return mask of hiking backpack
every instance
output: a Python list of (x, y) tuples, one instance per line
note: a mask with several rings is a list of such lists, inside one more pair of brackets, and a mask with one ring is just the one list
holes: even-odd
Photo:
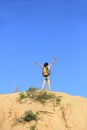
[(50, 72), (48, 66), (44, 66), (42, 72), (43, 76), (47, 77), (48, 75), (49, 77)]

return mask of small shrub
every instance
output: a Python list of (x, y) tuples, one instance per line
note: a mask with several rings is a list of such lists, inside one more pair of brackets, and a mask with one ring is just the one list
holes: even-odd
[(35, 114), (31, 111), (27, 111), (24, 113), (23, 120), (28, 122), (33, 120), (37, 121), (37, 115)]
[(31, 87), (26, 91), (32, 93), (37, 91), (37, 88), (33, 87)]
[(46, 92), (46, 91), (43, 92), (42, 90), (41, 93), (40, 91), (36, 97), (36, 100), (44, 104), (47, 100), (51, 99), (55, 96), (51, 94)]
[(30, 87), (26, 92), (27, 96), (30, 98), (34, 97), (36, 95), (37, 91), (38, 90), (34, 87)]
[(59, 105), (61, 101), (61, 100), (58, 96), (56, 99), (56, 104), (58, 104)]
[(25, 98), (27, 98), (27, 97), (24, 92), (22, 92), (18, 95), (20, 95), (19, 100), (21, 100)]
[(35, 123), (34, 125), (30, 127), (30, 130), (37, 130), (36, 127)]

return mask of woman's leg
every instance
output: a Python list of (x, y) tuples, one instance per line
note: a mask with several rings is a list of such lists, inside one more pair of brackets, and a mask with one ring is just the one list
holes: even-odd
[(51, 82), (49, 78), (48, 81), (48, 89), (51, 90)]
[(46, 82), (45, 78), (42, 83), (42, 90), (44, 90)]

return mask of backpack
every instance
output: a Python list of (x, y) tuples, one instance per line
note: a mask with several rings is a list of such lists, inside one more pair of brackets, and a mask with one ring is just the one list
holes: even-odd
[(48, 75), (49, 77), (50, 73), (48, 66), (44, 66), (42, 72), (43, 76), (47, 77)]

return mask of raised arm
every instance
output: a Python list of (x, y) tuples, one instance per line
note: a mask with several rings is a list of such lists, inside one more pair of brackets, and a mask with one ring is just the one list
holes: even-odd
[(36, 61), (35, 64), (36, 64), (42, 68), (43, 68), (43, 65)]
[(55, 61), (58, 59), (54, 58), (51, 63), (50, 66), (51, 68), (52, 66), (55, 62)]

